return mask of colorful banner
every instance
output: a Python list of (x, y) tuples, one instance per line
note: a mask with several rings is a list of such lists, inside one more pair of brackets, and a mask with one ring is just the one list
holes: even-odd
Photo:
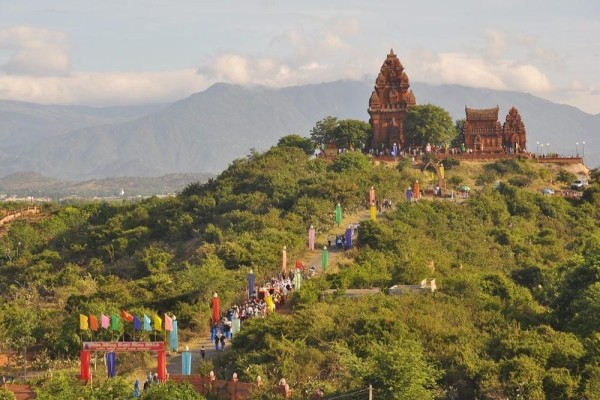
[(79, 324), (80, 330), (87, 330), (89, 329), (88, 318), (86, 315), (80, 314), (79, 317)]
[(111, 330), (115, 331), (119, 330), (119, 320), (117, 316), (115, 315), (111, 315), (110, 320), (110, 326)]
[(157, 331), (162, 331), (162, 322), (161, 318), (157, 315), (156, 314), (153, 318), (154, 324), (154, 330)]
[(213, 296), (212, 303), (212, 322), (213, 324), (218, 322), (220, 318), (220, 309), (219, 311), (220, 302), (218, 296), (219, 295), (215, 292)]
[(133, 318), (133, 322), (134, 330), (136, 331), (140, 331), (142, 328), (142, 326), (140, 318), (136, 315), (134, 315)]
[(161, 341), (159, 342), (150, 342), (134, 341), (132, 342), (83, 342), (83, 349), (89, 351), (119, 352), (140, 351), (165, 351), (165, 343)]
[(191, 352), (187, 350), (182, 353), (182, 374), (185, 375), (191, 375)]
[(165, 331), (172, 331), (173, 327), (172, 320), (171, 316), (170, 318), (165, 312), (164, 317), (165, 322), (164, 323)]
[(286, 246), (283, 246), (282, 253), (282, 264), (281, 269), (284, 274), (286, 272), (287, 258), (287, 251)]
[(255, 287), (255, 278), (253, 272), (253, 270), (251, 269), (249, 274), (248, 275), (248, 287), (249, 297), (252, 297), (253, 293), (254, 295)]
[(323, 272), (325, 272), (328, 266), (328, 251), (326, 246), (323, 247), (322, 256), (322, 266)]
[(90, 330), (96, 332), (94, 331), (98, 331), (99, 327), (98, 320), (96, 316), (94, 315), (89, 315), (89, 322)]
[(170, 347), (172, 351), (178, 351), (178, 320), (177, 322), (175, 315), (172, 320), (172, 329), (170, 335)]
[(143, 317), (143, 327), (144, 331), (152, 331), (151, 325), (151, 321), (149, 317), (148, 316), (144, 314)]
[(125, 310), (121, 310), (121, 316), (126, 322), (133, 323), (134, 321), (134, 316), (126, 311)]
[(349, 249), (352, 247), (352, 242), (353, 232), (352, 228), (348, 228), (345, 233), (346, 241), (346, 248)]
[(110, 326), (110, 318), (107, 316), (103, 314), (101, 316), (101, 327), (104, 329), (108, 329)]
[(109, 353), (105, 353), (105, 356), (107, 368), (108, 377), (110, 378), (116, 376), (116, 354), (113, 352), (107, 352)]

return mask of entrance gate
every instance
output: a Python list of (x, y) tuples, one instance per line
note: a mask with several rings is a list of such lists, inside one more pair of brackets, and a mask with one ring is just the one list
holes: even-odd
[(91, 377), (90, 370), (90, 360), (91, 352), (95, 351), (112, 352), (129, 352), (152, 351), (157, 353), (157, 376), (160, 381), (166, 380), (166, 361), (165, 344), (162, 340), (161, 342), (83, 342), (83, 347), (80, 354), (80, 376), (81, 380), (89, 381)]

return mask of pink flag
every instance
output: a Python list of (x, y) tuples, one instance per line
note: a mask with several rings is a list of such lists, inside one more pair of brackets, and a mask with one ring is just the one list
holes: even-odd
[(165, 331), (172, 331), (173, 327), (172, 326), (172, 318), (170, 317), (165, 313), (164, 318), (165, 316), (165, 324), (164, 322)]
[(286, 271), (287, 257), (287, 253), (286, 246), (283, 246), (282, 253), (282, 272), (285, 273)]
[(314, 251), (315, 243), (315, 229), (313, 225), (310, 225), (310, 227), (308, 233), (308, 244), (309, 250)]
[(101, 327), (104, 329), (108, 329), (110, 325), (110, 321), (109, 317), (103, 314), (101, 316)]

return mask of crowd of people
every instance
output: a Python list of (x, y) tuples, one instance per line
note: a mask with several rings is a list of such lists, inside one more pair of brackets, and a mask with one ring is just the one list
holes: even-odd
[(231, 340), (233, 336), (240, 330), (242, 325), (246, 320), (254, 318), (264, 318), (270, 313), (274, 312), (276, 308), (283, 306), (288, 296), (289, 292), (294, 289), (294, 271), (287, 274), (280, 274), (271, 278), (270, 280), (251, 293), (248, 299), (242, 303), (230, 307), (220, 321), (214, 323), (211, 332), (211, 341), (215, 343), (215, 350), (220, 351), (224, 351), (227, 340)]

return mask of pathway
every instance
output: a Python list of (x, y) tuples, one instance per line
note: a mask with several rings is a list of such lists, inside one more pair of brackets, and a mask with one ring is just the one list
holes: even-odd
[[(370, 218), (370, 214), (369, 210), (362, 210), (356, 213), (344, 216), (340, 225), (320, 234), (315, 240), (315, 250), (306, 252), (301, 258), (306, 269), (315, 264), (318, 274), (323, 273), (322, 266), (322, 247), (327, 244), (327, 236), (334, 236), (344, 234), (348, 226), (352, 223), (357, 223)], [(171, 352), (167, 357), (167, 370), (169, 374), (182, 374), (182, 369), (181, 352), (187, 344), (192, 355), (192, 373), (196, 373), (202, 360), (200, 352), (202, 345), (205, 349), (205, 359), (209, 360), (219, 356), (214, 344), (207, 337), (194, 339), (189, 342), (180, 341), (180, 352)], [(337, 262), (344, 257), (345, 251), (332, 246), (329, 250), (329, 266), (327, 271), (332, 272), (337, 272)], [(228, 340), (225, 347), (229, 347), (230, 344)]]
[[(356, 213), (343, 216), (340, 226), (336, 226), (328, 231), (322, 233), (317, 237), (315, 239), (315, 250), (313, 251), (307, 250), (302, 259), (305, 269), (309, 268), (313, 265), (315, 266), (318, 274), (323, 273), (322, 266), (322, 248), (327, 245), (327, 237), (330, 236), (335, 238), (336, 235), (343, 235), (350, 224), (361, 222), (370, 218), (370, 210), (362, 210)], [(329, 252), (328, 272), (337, 272), (337, 264), (340, 259), (344, 257), (345, 251), (337, 248), (332, 243), (332, 246), (328, 248)]]

